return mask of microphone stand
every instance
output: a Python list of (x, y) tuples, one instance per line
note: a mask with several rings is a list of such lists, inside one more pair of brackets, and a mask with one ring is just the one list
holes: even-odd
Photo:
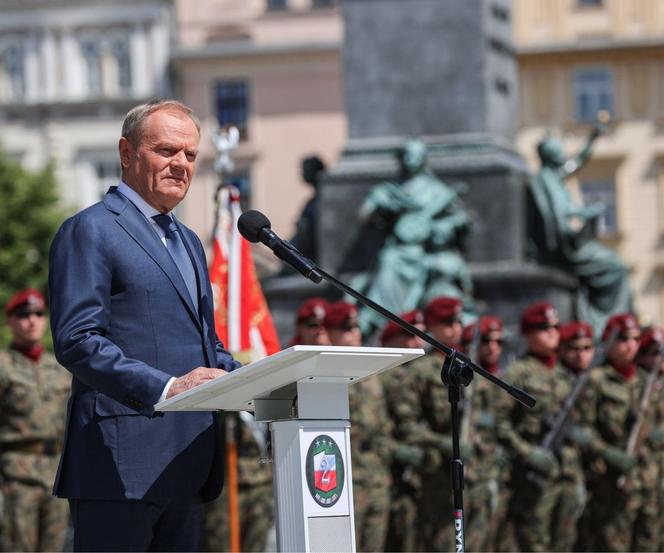
[[(448, 398), (451, 405), (453, 454), (450, 461), (451, 479), (453, 492), (454, 510), (455, 548), (457, 553), (465, 552), (463, 497), (464, 478), (463, 463), (460, 452), (460, 413), (459, 406), (461, 386), (468, 386), (473, 379), (474, 371), (504, 390), (518, 401), (528, 407), (534, 407), (536, 400), (524, 391), (505, 382), (471, 361), (468, 356), (440, 342), (418, 328), (412, 325), (320, 268), (315, 266), (312, 276), (321, 277), (338, 289), (354, 297), (361, 303), (369, 307), (397, 324), (403, 329), (419, 337), (446, 356), (441, 371), (441, 379), (448, 388)], [(316, 278), (315, 282), (320, 282), (320, 278)]]

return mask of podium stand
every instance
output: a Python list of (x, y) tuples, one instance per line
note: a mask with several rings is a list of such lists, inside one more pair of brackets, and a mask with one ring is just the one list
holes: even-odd
[(276, 354), (240, 368), (225, 376), (206, 383), (159, 403), (155, 408), (159, 411), (254, 411), (257, 421), (269, 422), (272, 438), (274, 491), (276, 512), (277, 545), (279, 551), (355, 551), (355, 542), (350, 447), (348, 386), (368, 377), (390, 369), (423, 355), (422, 349), (317, 346), (294, 346)]

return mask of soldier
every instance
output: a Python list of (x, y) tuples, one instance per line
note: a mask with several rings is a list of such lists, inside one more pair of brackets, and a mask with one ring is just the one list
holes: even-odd
[(71, 380), (67, 371), (57, 364), (54, 356), (45, 350), (41, 342), (47, 327), (45, 299), (39, 291), (29, 288), (17, 292), (5, 306), (5, 312), (12, 339), (9, 350), (0, 352), (0, 402), (2, 415), (0, 419), (0, 488), (5, 501), (0, 524), (0, 544), (3, 551), (62, 551), (68, 519), (67, 501), (53, 497), (51, 491), (57, 470), (66, 417), (66, 408)]
[[(242, 412), (236, 413), (224, 412), (219, 426), (222, 440), (226, 443), (226, 431), (233, 428), (238, 457), (238, 505), (240, 529), (240, 544), (242, 552), (260, 552), (265, 551), (267, 535), (274, 522), (273, 508), (272, 473), (271, 465), (264, 461), (268, 458), (267, 429), (264, 423), (257, 423), (252, 413)], [(227, 488), (224, 488), (220, 497), (214, 501), (204, 505), (203, 551), (230, 551), (230, 531), (228, 511), (228, 499)], [(231, 424), (227, 425), (227, 417), (234, 418)]]
[[(402, 413), (402, 429), (409, 444), (421, 448), (424, 452), (424, 458), (420, 467), (415, 471), (418, 479), (422, 482), (417, 496), (419, 512), (416, 528), (417, 539), (416, 550), (425, 551), (445, 551), (454, 548), (453, 506), (450, 473), (450, 461), (452, 454), (452, 440), (451, 413), (446, 386), (442, 383), (440, 375), (445, 356), (435, 350), (413, 361), (411, 366), (413, 389), (403, 389), (404, 408), (410, 407), (410, 411)], [(461, 314), (462, 302), (456, 298), (441, 296), (430, 301), (424, 309), (425, 324), (429, 333), (437, 340), (459, 350), (462, 334)], [(462, 458), (467, 462), (472, 449), (462, 442)]]
[[(415, 472), (422, 462), (423, 451), (416, 447), (409, 448), (401, 446), (398, 450), (402, 456), (397, 453), (392, 464), (392, 494), (386, 551), (414, 551), (416, 544), (416, 522), (418, 517), (417, 496), (422, 483)], [(412, 361), (386, 372), (382, 379), (389, 415), (394, 425), (394, 437), (397, 442), (404, 444), (407, 440), (407, 430), (404, 426), (404, 413), (408, 415), (414, 406), (408, 404), (408, 400), (414, 397), (406, 391), (413, 389)], [(404, 330), (392, 321), (383, 328), (380, 339), (382, 347), (409, 348), (421, 348), (424, 344), (420, 338)], [(400, 315), (403, 319), (420, 329), (424, 330), (424, 319), (421, 310), (414, 310)]]
[[(577, 540), (577, 527), (588, 499), (582, 462), (583, 454), (590, 442), (590, 433), (584, 430), (585, 407), (590, 403), (590, 389), (586, 381), (580, 394), (570, 415), (568, 436), (558, 453), (561, 467), (559, 486), (559, 494), (553, 513), (551, 551), (573, 551)], [(581, 377), (589, 371), (595, 354), (594, 331), (588, 323), (580, 321), (572, 321), (560, 327), (560, 338), (559, 355), (564, 374), (571, 390)]]
[(513, 494), (509, 506), (509, 518), (514, 527), (519, 549), (523, 551), (549, 551), (551, 546), (550, 527), (553, 509), (557, 496), (557, 480), (560, 468), (558, 460), (552, 451), (540, 445), (549, 429), (547, 423), (556, 415), (570, 391), (570, 387), (558, 363), (556, 354), (559, 343), (559, 320), (557, 311), (550, 303), (542, 301), (531, 305), (524, 310), (521, 319), (521, 332), (527, 344), (527, 354), (508, 368), (505, 375), (505, 380), (536, 397), (538, 403), (532, 408), (528, 408), (504, 394), (500, 394), (500, 406), (496, 413), (498, 438), (504, 445), (512, 463), (510, 483)]
[[(501, 392), (495, 385), (483, 378), (476, 376), (470, 386), (465, 389), (464, 408), (462, 427), (462, 441), (470, 440), (475, 452), (466, 464), (465, 477), (467, 492), (464, 497), (466, 512), (466, 547), (470, 551), (512, 550), (513, 534), (507, 524), (507, 508), (509, 497), (509, 489), (506, 484), (509, 477), (509, 464), (502, 447), (497, 443), (495, 417), (496, 403)], [(476, 362), (494, 375), (500, 372), (499, 363), (503, 348), (503, 322), (499, 317), (484, 316), (473, 326), (477, 333)]]
[(323, 323), (327, 310), (330, 305), (328, 301), (323, 298), (314, 296), (308, 299), (300, 305), (297, 311), (296, 320), (296, 330), (295, 335), (291, 341), (292, 345), (298, 344), (305, 345), (330, 345), (329, 337)]
[(643, 391), (634, 360), (639, 347), (640, 330), (635, 317), (630, 312), (611, 316), (601, 337), (606, 349), (606, 359), (602, 366), (592, 370), (589, 385), (593, 391), (592, 402), (583, 406), (591, 418), (588, 422), (594, 431), (590, 454), (585, 457), (586, 481), (590, 497), (583, 523), (583, 535), (589, 542), (582, 544), (584, 549), (592, 551), (628, 551), (632, 545), (632, 536), (635, 519), (640, 506), (639, 485), (636, 454), (628, 448), (628, 442), (636, 424)]
[(642, 335), (636, 360), (638, 377), (641, 385), (641, 399), (647, 394), (648, 410), (646, 414), (647, 421), (641, 433), (642, 445), (638, 451), (639, 459), (638, 469), (640, 481), (641, 497), (641, 504), (636, 516), (633, 534), (632, 547), (634, 551), (660, 551), (660, 537), (663, 529), (661, 517), (662, 501), (662, 485), (664, 445), (664, 387), (661, 373), (663, 360), (664, 332), (661, 328), (652, 327), (645, 330)]
[[(387, 413), (387, 407), (379, 377), (374, 376), (350, 386), (349, 398), (351, 421), (351, 450), (356, 541), (358, 551), (384, 551), (390, 506), (391, 475), (390, 470), (393, 450), (392, 425)], [(336, 346), (362, 346), (362, 337), (358, 321), (358, 310), (355, 305), (341, 301), (331, 305), (327, 311), (324, 322), (332, 344)]]

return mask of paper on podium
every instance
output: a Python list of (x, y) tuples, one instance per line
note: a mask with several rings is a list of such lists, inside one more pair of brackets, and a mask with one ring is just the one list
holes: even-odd
[(228, 374), (200, 385), (155, 405), (156, 411), (208, 411), (215, 410), (238, 411), (253, 411), (254, 399), (281, 398), (295, 397), (295, 383), (304, 380), (315, 382), (335, 382), (351, 384), (424, 355), (423, 349), (367, 347), (316, 346), (296, 345), (265, 358), (239, 368)]

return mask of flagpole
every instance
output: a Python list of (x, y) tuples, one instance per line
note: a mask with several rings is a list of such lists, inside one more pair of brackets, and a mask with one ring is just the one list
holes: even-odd
[[(228, 509), (229, 539), (229, 551), (236, 553), (241, 552), (240, 518), (239, 511), (238, 453), (236, 435), (236, 422), (233, 415), (229, 413), (225, 417), (225, 466)], [(228, 131), (221, 129), (214, 135), (214, 143), (218, 153), (214, 167), (215, 171), (219, 176), (219, 183), (216, 189), (214, 198), (215, 208), (212, 241), (214, 246), (219, 226), (222, 198), (222, 191), (225, 185), (224, 178), (224, 170), (233, 170), (233, 163), (229, 155), (231, 150), (235, 148), (239, 139), (236, 128), (232, 127)]]

